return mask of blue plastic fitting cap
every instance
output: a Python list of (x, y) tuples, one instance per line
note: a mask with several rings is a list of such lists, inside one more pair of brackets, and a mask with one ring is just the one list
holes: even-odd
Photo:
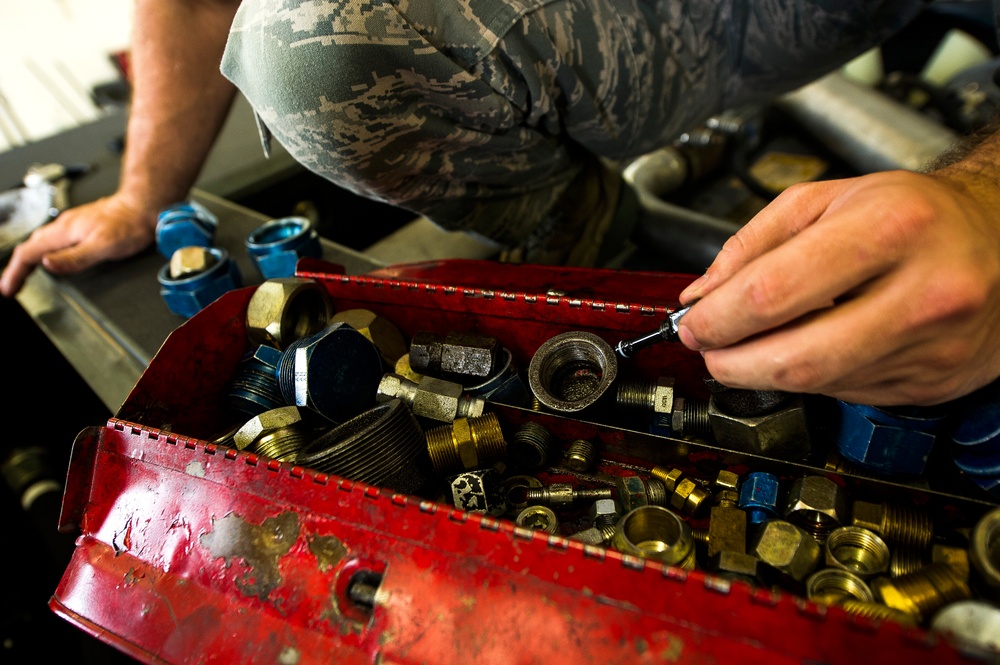
[(212, 247), (218, 223), (217, 217), (201, 204), (193, 201), (184, 201), (164, 209), (159, 213), (156, 230), (156, 241), (158, 252), (169, 260), (177, 249), (191, 246)]
[(191, 317), (226, 292), (242, 286), (242, 279), (237, 265), (230, 257), (227, 251), (221, 248), (208, 248), (217, 261), (212, 266), (203, 272), (175, 279), (170, 276), (170, 264), (164, 265), (158, 273), (158, 280), (161, 286), (160, 293), (169, 310), (173, 313), (186, 317)]
[(322, 256), (322, 250), (318, 234), (307, 217), (285, 217), (268, 221), (250, 233), (245, 242), (248, 253), (262, 277), (266, 279), (294, 276), (297, 262), (302, 257), (318, 258)]

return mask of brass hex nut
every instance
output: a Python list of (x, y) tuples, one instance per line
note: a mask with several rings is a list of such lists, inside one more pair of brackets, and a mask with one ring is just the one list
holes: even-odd
[(266, 280), (257, 287), (247, 306), (247, 334), (253, 344), (266, 344), (283, 350), (297, 340), (314, 334), (327, 326), (334, 311), (329, 295), (323, 286), (311, 279), (289, 277)]
[(177, 249), (171, 256), (169, 266), (169, 274), (172, 279), (179, 279), (202, 273), (209, 269), (217, 263), (217, 258), (206, 247), (196, 246), (188, 246)]
[(360, 332), (375, 345), (387, 367), (395, 367), (398, 360), (407, 353), (407, 344), (402, 332), (389, 320), (368, 309), (356, 308), (337, 312), (331, 316), (330, 323), (342, 321)]
[(267, 438), (281, 433), (302, 423), (303, 419), (297, 406), (285, 406), (266, 411), (249, 420), (234, 434), (233, 439), (234, 446), (240, 450), (251, 448)]
[(800, 457), (805, 458), (810, 450), (810, 443), (803, 400), (799, 397), (792, 400), (781, 408), (773, 412), (758, 416), (738, 416), (732, 415), (719, 408), (714, 394), (709, 400), (708, 413), (713, 435), (719, 444), (729, 448), (760, 455), (775, 455)]
[(729, 490), (732, 491), (738, 491), (739, 483), (739, 475), (734, 472), (726, 470), (720, 470), (718, 473), (714, 482), (714, 486), (717, 491)]
[(835, 527), (845, 523), (848, 513), (844, 493), (836, 482), (824, 476), (814, 475), (806, 475), (795, 480), (790, 488), (784, 510), (784, 517), (790, 521), (803, 526), (820, 525)]
[(821, 548), (813, 536), (804, 530), (784, 520), (774, 519), (762, 523), (754, 537), (749, 553), (783, 574), (798, 582), (802, 582), (817, 566), (821, 557)]
[(682, 512), (688, 515), (694, 515), (709, 496), (708, 492), (701, 488), (696, 482), (689, 478), (682, 478), (676, 487), (673, 493), (670, 497), (670, 503), (673, 508)]
[(708, 531), (707, 554), (710, 558), (720, 552), (733, 552), (742, 554), (746, 552), (747, 546), (747, 514), (742, 510), (735, 507), (720, 507), (716, 506), (711, 509)]

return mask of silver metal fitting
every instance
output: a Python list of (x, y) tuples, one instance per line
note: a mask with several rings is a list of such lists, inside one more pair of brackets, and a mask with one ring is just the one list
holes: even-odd
[(541, 345), (531, 359), (528, 369), (529, 388), (543, 406), (557, 412), (577, 412), (593, 405), (600, 399), (616, 379), (618, 366), (614, 352), (608, 343), (595, 334), (584, 331), (573, 331), (554, 336)]

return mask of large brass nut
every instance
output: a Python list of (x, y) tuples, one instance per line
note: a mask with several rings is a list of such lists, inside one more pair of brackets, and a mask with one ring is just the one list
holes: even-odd
[(669, 509), (659, 506), (646, 505), (635, 508), (627, 512), (620, 518), (611, 542), (616, 550), (625, 554), (656, 560), (667, 565), (693, 570), (695, 563), (695, 549), (691, 528), (684, 519)]
[(792, 522), (805, 527), (818, 526), (832, 529), (844, 523), (849, 519), (845, 496), (840, 486), (832, 480), (824, 476), (814, 475), (806, 475), (795, 480), (789, 490), (783, 516)]
[(713, 435), (720, 446), (760, 455), (774, 455), (804, 457), (808, 455), (810, 446), (804, 403), (801, 397), (797, 397), (778, 410), (764, 415), (743, 417), (731, 415), (718, 407), (714, 394), (709, 400), (708, 413)]
[(357, 308), (340, 311), (330, 316), (330, 322), (344, 322), (360, 332), (373, 343), (381, 355), (386, 367), (395, 368), (398, 360), (407, 353), (407, 344), (402, 332), (389, 320), (368, 309)]
[(248, 421), (237, 431), (233, 437), (234, 446), (240, 450), (251, 448), (268, 437), (281, 433), (290, 428), (299, 426), (304, 420), (297, 406), (285, 406), (266, 411), (254, 417)]
[(821, 548), (813, 536), (804, 530), (785, 520), (773, 519), (762, 523), (755, 535), (749, 553), (778, 571), (801, 583), (817, 566), (821, 557)]
[(294, 277), (267, 279), (257, 287), (247, 306), (247, 331), (250, 341), (255, 344), (266, 344), (283, 350), (295, 341), (318, 332), (327, 326), (334, 312), (333, 304), (325, 288), (314, 280)]

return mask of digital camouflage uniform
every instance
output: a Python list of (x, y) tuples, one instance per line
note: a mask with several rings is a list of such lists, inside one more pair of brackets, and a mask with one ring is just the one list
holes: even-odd
[(711, 116), (740, 105), (767, 100), (817, 78), (884, 40), (928, 4), (913, 0), (244, 0), (233, 23), (221, 71), (239, 87), (266, 127), (296, 160), (312, 171), (356, 193), (422, 214), (445, 228), (468, 230), (509, 246), (528, 246), (527, 260), (594, 265), (594, 251), (566, 257), (569, 246), (597, 248), (607, 228), (626, 221), (614, 216), (621, 186), (617, 172), (610, 174), (599, 158), (620, 162), (660, 148)]

